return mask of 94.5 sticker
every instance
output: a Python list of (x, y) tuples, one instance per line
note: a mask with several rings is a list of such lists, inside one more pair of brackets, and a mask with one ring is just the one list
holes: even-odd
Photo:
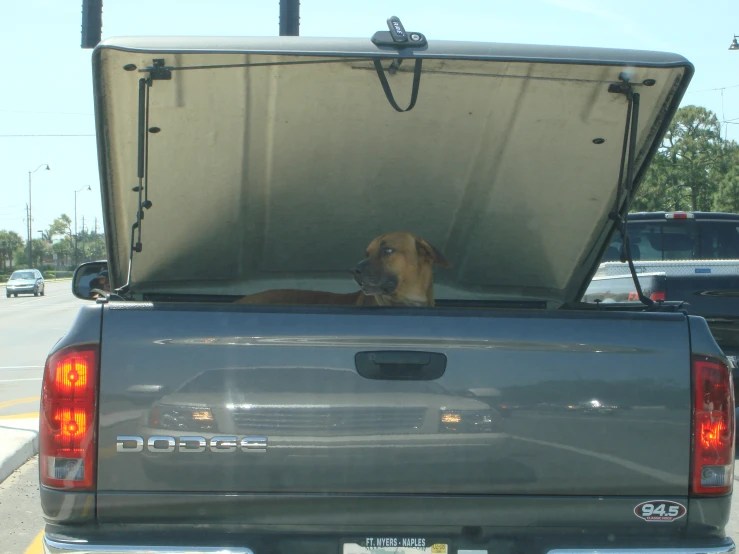
[(646, 521), (653, 522), (670, 522), (681, 518), (686, 515), (687, 509), (682, 504), (673, 501), (657, 500), (653, 500), (641, 503), (635, 507), (634, 512), (636, 516)]

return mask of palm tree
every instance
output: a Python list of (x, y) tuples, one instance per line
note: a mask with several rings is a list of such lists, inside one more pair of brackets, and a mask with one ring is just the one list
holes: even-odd
[(13, 266), (13, 252), (24, 246), (24, 241), (16, 232), (12, 231), (0, 230), (0, 263), (2, 263), (2, 267), (7, 267), (9, 264), (9, 268), (12, 272)]

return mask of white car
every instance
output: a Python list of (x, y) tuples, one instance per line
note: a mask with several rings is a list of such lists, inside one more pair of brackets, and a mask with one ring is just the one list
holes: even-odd
[(17, 270), (12, 274), (6, 284), (6, 297), (9, 298), (12, 294), (15, 298), (20, 294), (33, 294), (33, 296), (44, 296), (45, 290), (45, 285), (43, 276), (39, 270), (35, 269), (28, 269), (26, 270)]

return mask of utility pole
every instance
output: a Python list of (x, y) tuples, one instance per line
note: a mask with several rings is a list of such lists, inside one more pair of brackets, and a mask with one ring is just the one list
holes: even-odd
[(41, 164), (34, 170), (28, 172), (29, 198), (29, 202), (27, 206), (28, 214), (28, 234), (29, 264), (29, 268), (33, 265), (32, 256), (32, 174), (43, 168), (47, 171), (51, 170), (48, 164)]
[[(85, 230), (85, 216), (82, 216), (82, 230), (83, 236), (84, 238)], [(84, 240), (82, 243), (82, 249), (83, 261), (85, 256), (84, 251), (85, 253), (84, 246)]]
[[(74, 233), (75, 237), (74, 250), (74, 262), (75, 268), (78, 264), (78, 248), (77, 219), (77, 197), (78, 193), (84, 190), (91, 190), (91, 187), (88, 185), (84, 186), (75, 192), (74, 215)], [(84, 223), (84, 217), (83, 220)]]
[(95, 217), (94, 234), (97, 235), (97, 231), (98, 227), (97, 222), (97, 217)]
[(92, 49), (100, 42), (102, 30), (102, 16), (103, 0), (83, 0), (82, 5), (82, 26), (81, 47), (84, 49)]
[(279, 19), (279, 32), (280, 36), (299, 36), (299, 18), (300, 0), (280, 0), (279, 5), (280, 14)]
[(29, 206), (30, 205), (26, 204), (26, 212), (27, 234), (27, 240), (29, 252), (29, 256), (28, 260), (29, 268), (33, 265), (31, 258), (32, 253), (31, 248), (31, 227), (29, 211)]

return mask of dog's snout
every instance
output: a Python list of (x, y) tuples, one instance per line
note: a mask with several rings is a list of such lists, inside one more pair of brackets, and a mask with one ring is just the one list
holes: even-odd
[(356, 275), (360, 275), (366, 268), (370, 260), (366, 259), (365, 259), (356, 264), (356, 265), (352, 270), (351, 268), (351, 273), (356, 276)]

